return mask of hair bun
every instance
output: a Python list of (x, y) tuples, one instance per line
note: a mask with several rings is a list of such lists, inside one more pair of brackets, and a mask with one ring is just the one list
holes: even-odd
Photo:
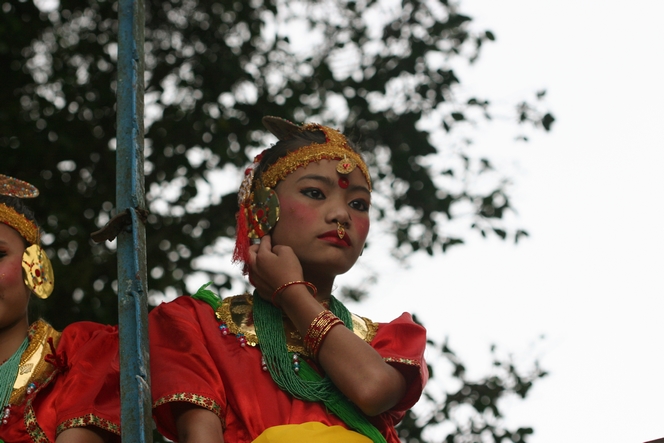
[(266, 129), (274, 135), (281, 141), (289, 140), (301, 135), (303, 131), (301, 127), (283, 118), (272, 116), (263, 116), (262, 122)]

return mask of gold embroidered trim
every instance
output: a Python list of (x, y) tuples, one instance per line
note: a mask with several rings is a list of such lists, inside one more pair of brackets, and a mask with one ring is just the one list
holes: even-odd
[[(215, 313), (217, 320), (226, 324), (230, 332), (234, 335), (243, 334), (248, 344), (253, 347), (259, 344), (253, 321), (252, 312), (252, 298), (251, 294), (245, 293), (246, 294), (225, 298)], [(370, 343), (374, 338), (378, 328), (378, 324), (367, 318), (351, 314), (353, 325), (353, 332), (367, 343)], [(310, 357), (304, 348), (300, 334), (290, 320), (286, 316), (284, 319), (284, 325), (289, 352), (296, 352), (305, 356)]]
[(415, 360), (403, 358), (389, 357), (387, 357), (383, 359), (385, 362), (394, 363), (406, 364), (407, 365), (419, 367), (421, 366), (420, 362)]
[(371, 179), (366, 165), (360, 155), (350, 148), (344, 135), (332, 128), (315, 123), (310, 123), (301, 127), (302, 131), (319, 130), (325, 134), (326, 142), (321, 144), (313, 143), (293, 151), (285, 156), (280, 158), (261, 175), (262, 186), (269, 188), (274, 188), (276, 184), (300, 167), (305, 167), (312, 162), (318, 162), (324, 159), (333, 160), (345, 160), (338, 172), (345, 174), (350, 173), (355, 166), (359, 167), (367, 182), (370, 192), (372, 188)]
[(56, 435), (58, 435), (65, 430), (71, 428), (91, 426), (95, 426), (118, 435), (121, 434), (120, 426), (105, 419), (103, 419), (93, 414), (87, 414), (87, 415), (70, 419), (57, 426), (56, 431)]
[[(37, 421), (35, 412), (32, 406), (32, 399), (35, 397), (29, 397), (26, 403), (24, 417), (24, 421), (27, 433), (28, 433), (34, 443), (51, 443), (45, 432), (42, 430)], [(58, 371), (53, 370), (50, 374), (47, 379), (44, 380), (42, 386), (48, 385)]]
[(47, 342), (49, 337), (53, 339), (54, 346), (57, 348), (61, 333), (42, 320), (39, 320), (30, 325), (28, 332), (29, 343), (28, 347), (24, 352), (21, 358), (19, 366), (19, 372), (8, 404), (16, 405), (22, 403), (25, 397), (27, 388), (30, 383), (34, 383), (37, 390), (41, 389), (47, 382), (53, 374), (56, 368), (44, 360), (45, 356), (51, 353), (51, 349)]
[[(24, 372), (29, 373), (29, 377), (22, 377), (19, 388), (15, 386), (9, 404), (19, 404), (25, 400), (27, 387), (31, 383), (35, 383), (35, 392), (50, 384), (58, 372), (54, 366), (44, 360), (44, 357), (52, 352), (47, 340), (52, 337), (56, 350), (61, 334), (43, 320), (39, 320), (30, 326), (28, 333), (30, 344), (22, 356), (17, 381), (21, 378), (21, 368), (25, 365), (33, 365)], [(68, 420), (59, 425), (56, 430), (56, 435), (69, 428), (93, 425), (114, 433), (120, 436), (120, 429), (119, 425), (91, 414), (87, 415)], [(27, 432), (34, 443), (51, 443), (47, 435), (39, 425), (32, 403), (35, 397), (32, 395), (27, 398), (24, 415), (24, 421)], [(39, 360), (35, 365), (34, 360)]]
[(210, 398), (201, 395), (189, 393), (176, 393), (157, 399), (153, 404), (153, 410), (160, 406), (172, 402), (188, 402), (209, 410), (213, 412), (221, 419), (223, 428), (225, 428), (225, 421), (221, 414), (221, 407), (217, 402)]
[[(57, 346), (57, 341), (59, 341), (59, 337), (60, 333), (56, 331), (47, 323), (42, 320), (38, 320), (31, 324), (28, 330), (28, 335), (30, 343), (28, 347), (24, 352), (21, 358), (20, 364), (23, 364), (30, 359), (37, 349), (44, 343), (45, 343), (50, 332), (54, 337), (54, 345)], [(55, 337), (57, 334), (57, 339)]]
[(36, 225), (12, 208), (0, 202), (0, 222), (6, 224), (14, 229), (25, 239), (31, 244), (37, 244), (39, 240), (39, 231)]
[(378, 324), (369, 319), (365, 317), (361, 317), (351, 313), (353, 324), (353, 330), (355, 334), (364, 339), (367, 343), (371, 343), (373, 340), (379, 327)]

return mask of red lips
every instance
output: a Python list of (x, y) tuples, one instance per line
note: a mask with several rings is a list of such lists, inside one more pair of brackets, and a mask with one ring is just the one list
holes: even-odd
[(349, 236), (347, 232), (345, 234), (343, 238), (339, 238), (338, 234), (336, 229), (327, 232), (319, 236), (317, 238), (336, 244), (347, 247), (350, 247), (352, 243)]

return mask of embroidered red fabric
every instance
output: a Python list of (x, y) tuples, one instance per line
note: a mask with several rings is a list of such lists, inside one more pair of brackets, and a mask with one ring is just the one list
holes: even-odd
[[(251, 442), (267, 428), (283, 424), (294, 424), (316, 421), (329, 425), (345, 425), (340, 419), (326, 411), (323, 404), (298, 400), (278, 388), (268, 373), (262, 370), (260, 350), (256, 347), (241, 346), (233, 335), (223, 336), (211, 307), (206, 303), (187, 297), (180, 297), (174, 301), (159, 306), (150, 313), (151, 368), (152, 392), (156, 407), (153, 412), (159, 431), (172, 440), (177, 435), (175, 425), (169, 404), (174, 401), (186, 401), (211, 410), (219, 415), (224, 425), (224, 440), (238, 443)], [(373, 423), (385, 436), (389, 443), (400, 443), (394, 427), (404, 416), (406, 411), (419, 399), (428, 376), (423, 356), (426, 339), (424, 328), (413, 322), (410, 314), (405, 313), (390, 323), (381, 323), (371, 345), (389, 362), (405, 375), (409, 387), (405, 396), (393, 409), (372, 419)]]
[(45, 355), (53, 355), (50, 359), (59, 365), (50, 374), (43, 384), (35, 386), (34, 392), (26, 396), (20, 404), (11, 406), (6, 423), (0, 425), (0, 438), (6, 442), (21, 443), (40, 441), (55, 441), (57, 433), (70, 427), (94, 425), (116, 434), (119, 443), (120, 422), (119, 361), (117, 328), (90, 322), (79, 322), (71, 325), (63, 330), (54, 355), (45, 339)]

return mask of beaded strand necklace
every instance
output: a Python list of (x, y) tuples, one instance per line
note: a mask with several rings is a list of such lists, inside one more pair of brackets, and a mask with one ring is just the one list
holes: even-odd
[[(264, 362), (273, 380), (281, 389), (302, 400), (322, 402), (327, 408), (348, 425), (348, 427), (368, 437), (375, 443), (386, 443), (385, 438), (371, 422), (340, 392), (327, 375), (322, 377), (304, 360), (298, 361), (298, 371), (292, 371), (293, 354), (288, 352), (283, 324), (282, 311), (261, 298), (259, 294), (254, 291), (253, 318)], [(347, 308), (332, 295), (330, 301), (330, 310), (343, 321), (346, 327), (352, 330), (352, 317)]]
[(27, 336), (21, 345), (10, 358), (5, 361), (0, 367), (0, 410), (4, 409), (7, 405), (11, 396), (15, 380), (18, 374), (18, 370), (23, 352), (27, 349), (29, 342)]

